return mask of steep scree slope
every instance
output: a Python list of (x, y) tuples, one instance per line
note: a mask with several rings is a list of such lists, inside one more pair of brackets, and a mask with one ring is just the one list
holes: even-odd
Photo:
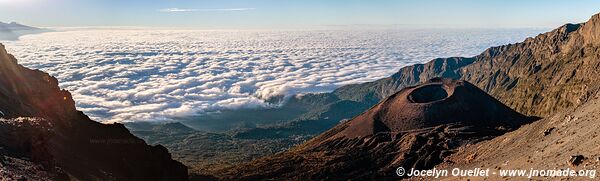
[[(597, 170), (600, 166), (600, 138), (600, 125), (597, 121), (600, 117), (600, 97), (597, 96), (588, 102), (576, 108), (569, 109), (552, 116), (522, 127), (517, 130), (487, 141), (465, 147), (455, 155), (450, 156), (446, 162), (438, 166), (439, 169), (448, 168), (461, 168), (465, 169), (482, 168), (489, 168), (493, 171), (504, 169), (521, 169), (528, 170), (533, 168), (539, 170), (553, 169), (589, 170)], [(577, 163), (572, 163), (572, 157), (582, 155), (582, 159)], [(569, 179), (582, 180), (591, 180), (587, 177), (572, 177)], [(534, 180), (549, 179), (542, 177), (533, 177)], [(445, 178), (452, 180), (463, 180), (466, 178)], [(482, 180), (485, 178), (469, 178), (473, 180)], [(501, 179), (495, 175), (491, 175), (493, 179)], [(553, 179), (567, 179), (565, 178), (557, 177)]]

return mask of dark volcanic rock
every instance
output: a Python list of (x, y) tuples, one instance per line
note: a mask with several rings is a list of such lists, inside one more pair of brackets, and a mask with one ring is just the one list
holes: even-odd
[[(14, 130), (10, 126), (4, 127), (1, 134), (9, 134), (0, 138), (0, 145), (15, 154), (20, 154), (36, 162), (44, 164), (50, 169), (57, 167), (61, 169), (73, 179), (86, 180), (187, 180), (187, 168), (179, 162), (172, 160), (171, 156), (163, 146), (149, 146), (142, 140), (134, 136), (121, 124), (102, 124), (91, 120), (85, 115), (75, 109), (74, 102), (69, 92), (59, 89), (57, 80), (45, 73), (35, 70), (31, 70), (17, 64), (16, 59), (5, 51), (4, 47), (0, 44), (0, 110), (5, 114), (5, 118), (32, 117), (43, 120), (32, 126), (37, 128), (28, 130), (39, 130), (38, 134), (27, 134), (17, 131), (18, 135), (14, 135), (6, 130)], [(24, 125), (16, 123), (12, 127), (19, 127)], [(51, 130), (46, 133), (40, 130)]]
[(573, 166), (577, 166), (581, 164), (585, 158), (583, 155), (574, 155), (576, 156), (571, 156), (571, 158), (569, 160), (569, 164), (571, 164)]
[(325, 180), (372, 179), (397, 179), (395, 169), (400, 166), (405, 168), (428, 169), (440, 163), (460, 146), (495, 137), (533, 120), (510, 109), (468, 82), (445, 79), (435, 79), (428, 83), (405, 89), (391, 96), (369, 110), (353, 119), (342, 123), (308, 142), (289, 151), (224, 170), (219, 177), (224, 180), (235, 179), (245, 180), (262, 179)]

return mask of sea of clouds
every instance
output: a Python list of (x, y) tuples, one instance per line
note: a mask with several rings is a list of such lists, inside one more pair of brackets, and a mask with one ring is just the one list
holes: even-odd
[(517, 42), (544, 31), (539, 29), (491, 29), (451, 30), (344, 29), (294, 30), (172, 30), (121, 28), (116, 29), (107, 28), (103, 29), (79, 29), (24, 36), (18, 41), (3, 42), (9, 51), (26, 67), (43, 70), (58, 78), (61, 87), (72, 92), (78, 108), (94, 119), (102, 122), (139, 121), (155, 121), (168, 120), (173, 117), (190, 116), (223, 109), (250, 108), (275, 106), (264, 102), (267, 98), (279, 95), (292, 95), (300, 93), (330, 91), (342, 85), (371, 81), (391, 75), (403, 66), (425, 62), (436, 57), (473, 56), (491, 46)]

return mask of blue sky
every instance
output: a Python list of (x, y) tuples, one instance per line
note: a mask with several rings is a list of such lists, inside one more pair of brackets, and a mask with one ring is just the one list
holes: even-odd
[(36, 26), (142, 26), (175, 27), (230, 28), (300, 27), (342, 25), (398, 25), (414, 27), (503, 28), (532, 27), (554, 27), (569, 22), (581, 22), (586, 20), (592, 15), (600, 12), (600, 1), (596, 0), (449, 0), (0, 0), (0, 21), (15, 21)]

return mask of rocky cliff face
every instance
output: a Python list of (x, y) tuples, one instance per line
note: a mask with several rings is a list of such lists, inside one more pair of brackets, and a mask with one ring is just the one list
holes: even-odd
[(585, 102), (596, 92), (600, 89), (600, 84), (594, 83), (599, 79), (600, 63), (600, 15), (596, 14), (587, 22), (579, 24), (567, 24), (547, 33), (541, 34), (533, 38), (528, 38), (524, 42), (489, 48), (478, 56), (467, 58), (459, 57), (435, 59), (425, 64), (418, 64), (402, 68), (399, 72), (390, 77), (373, 82), (342, 87), (334, 92), (337, 96), (359, 101), (366, 99), (378, 100), (386, 97), (405, 87), (414, 85), (436, 77), (445, 77), (466, 80), (476, 85), (517, 111), (528, 115), (545, 117), (566, 109), (571, 108)]
[(312, 180), (331, 179), (337, 180), (358, 179), (397, 179), (394, 171), (399, 165), (407, 168), (424, 169), (431, 168), (443, 161), (445, 157), (453, 153), (459, 147), (497, 136), (533, 120), (512, 110), (468, 82), (445, 79), (437, 79), (415, 87), (406, 88), (392, 95), (369, 110), (353, 119), (343, 123), (307, 142), (289, 151), (224, 170), (218, 176), (225, 180), (234, 179), (248, 180), (259, 179), (290, 179), (299, 180), (308, 179)]
[[(102, 124), (91, 120), (84, 114), (76, 110), (74, 102), (69, 92), (60, 89), (56, 79), (40, 71), (28, 69), (18, 64), (15, 58), (11, 55), (0, 44), (0, 109), (3, 120), (0, 145), (5, 151), (5, 155), (27, 158), (38, 164), (43, 165), (45, 169), (58, 178), (66, 178), (82, 180), (187, 180), (187, 168), (179, 162), (172, 160), (171, 156), (163, 146), (149, 146), (142, 140), (134, 136), (121, 124)], [(29, 121), (23, 122), (21, 117), (33, 117), (34, 122)], [(32, 128), (25, 131), (21, 128), (26, 125)]]

